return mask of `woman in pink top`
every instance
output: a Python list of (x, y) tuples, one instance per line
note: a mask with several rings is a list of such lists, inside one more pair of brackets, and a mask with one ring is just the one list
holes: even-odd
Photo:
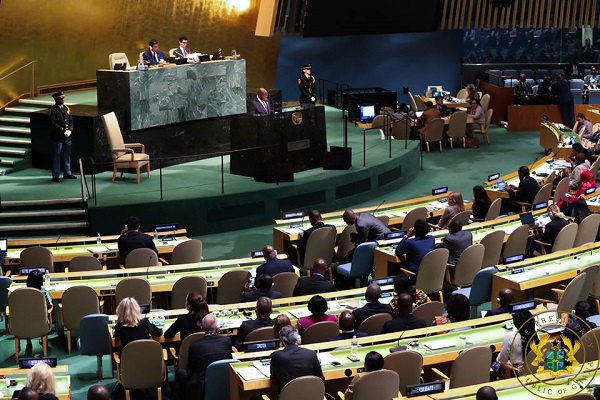
[(327, 315), (325, 314), (328, 309), (327, 301), (323, 297), (319, 295), (315, 295), (309, 300), (308, 305), (308, 309), (312, 314), (312, 315), (298, 319), (298, 327), (299, 333), (301, 333), (310, 326), (315, 323), (320, 322), (328, 321), (337, 322), (337, 317), (334, 315)]

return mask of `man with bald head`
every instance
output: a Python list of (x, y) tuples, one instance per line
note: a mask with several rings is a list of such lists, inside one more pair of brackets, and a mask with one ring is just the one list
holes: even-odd
[(249, 103), (248, 108), (248, 114), (256, 116), (262, 116), (274, 114), (274, 110), (271, 102), (268, 96), (268, 91), (264, 88), (259, 88), (257, 92), (257, 96)]
[(317, 210), (311, 210), (308, 216), (312, 228), (310, 228), (301, 233), (301, 237), (297, 244), (298, 252), (300, 256), (300, 260), (298, 260), (298, 265), (302, 265), (304, 258), (309, 237), (315, 230), (324, 227), (331, 227), (335, 229), (335, 225), (325, 224), (322, 220), (321, 213)]
[(247, 320), (242, 322), (237, 335), (235, 345), (238, 350), (241, 350), (247, 335), (253, 331), (260, 328), (274, 325), (274, 320), (269, 316), (273, 313), (272, 306), (272, 302), (270, 298), (263, 296), (258, 299), (255, 308), (257, 318), (253, 320)]
[[(38, 400), (39, 398), (39, 394), (34, 390), (30, 388), (26, 387), (24, 387), (24, 388), (20, 390), (17, 399), (20, 400)], [(13, 399), (15, 396), (15, 394), (13, 394)]]
[(417, 318), (412, 314), (413, 306), (413, 299), (411, 295), (406, 293), (402, 293), (398, 295), (397, 305), (398, 303), (398, 315), (391, 320), (386, 322), (383, 326), (381, 333), (385, 333), (398, 332), (415, 329), (424, 328), (426, 327), (426, 322)]
[(341, 333), (335, 336), (328, 339), (328, 341), (351, 339), (355, 336), (358, 338), (367, 336), (367, 333), (363, 332), (356, 332), (354, 327), (355, 325), (355, 319), (353, 314), (349, 311), (343, 311), (340, 315), (338, 321), (339, 326)]
[(294, 296), (311, 295), (335, 291), (337, 290), (334, 284), (330, 282), (326, 274), (327, 270), (329, 267), (324, 259), (319, 258), (314, 261), (312, 272), (310, 277), (300, 277), (297, 282), (293, 294)]
[(87, 396), (87, 400), (110, 400), (110, 393), (106, 387), (101, 385), (93, 385), (88, 389)]
[(505, 313), (511, 313), (512, 309), (510, 305), (515, 301), (514, 294), (513, 290), (509, 288), (501, 288), (498, 294), (498, 301), (501, 305), (497, 308), (489, 311), (484, 316), (493, 316)]
[(476, 400), (498, 400), (498, 398), (496, 392), (494, 388), (490, 386), (483, 386), (477, 391), (476, 396)]
[(266, 262), (262, 264), (257, 268), (256, 272), (256, 276), (258, 277), (264, 274), (267, 274), (273, 277), (279, 273), (286, 272), (295, 272), (291, 261), (287, 259), (279, 259), (277, 256), (277, 252), (271, 245), (267, 245), (263, 247), (263, 256)]
[(206, 371), (208, 367), (212, 362), (225, 359), (231, 359), (231, 340), (226, 336), (219, 336), (219, 323), (215, 315), (209, 312), (202, 320), (202, 329), (205, 333), (204, 337), (190, 344), (188, 356), (188, 362), (184, 370), (177, 371), (176, 379), (179, 393), (181, 394), (176, 398), (191, 400), (193, 399), (204, 398), (204, 392)]
[(382, 304), (379, 300), (381, 296), (381, 289), (378, 284), (372, 283), (367, 288), (365, 292), (365, 298), (367, 302), (363, 307), (355, 309), (353, 312), (355, 319), (355, 327), (358, 328), (363, 321), (374, 314), (385, 313), (392, 314), (392, 307), (388, 304)]
[[(370, 242), (383, 239), (385, 233), (389, 233), (390, 231), (388, 227), (376, 217), (371, 214), (365, 212), (357, 214), (352, 209), (347, 209), (343, 214), (343, 221), (349, 226), (354, 225), (358, 233), (351, 235), (351, 239), (355, 246), (366, 242)], [(340, 264), (350, 262), (353, 252), (351, 252), (344, 260), (340, 261)]]

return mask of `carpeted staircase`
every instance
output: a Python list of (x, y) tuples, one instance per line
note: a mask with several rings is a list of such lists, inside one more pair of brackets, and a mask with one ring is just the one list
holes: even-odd
[(53, 104), (53, 102), (44, 100), (20, 99), (17, 105), (11, 106), (5, 108), (2, 115), (0, 115), (0, 175), (5, 175), (15, 171), (26, 169), (31, 167), (31, 147), (30, 124), (29, 113), (45, 110)]

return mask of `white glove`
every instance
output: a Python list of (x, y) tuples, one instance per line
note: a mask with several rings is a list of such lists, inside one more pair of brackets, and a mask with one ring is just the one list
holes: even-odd
[(313, 102), (315, 102), (315, 97), (314, 96), (309, 99)]
[(70, 136), (72, 133), (73, 132), (69, 129), (68, 129), (64, 131), (64, 135), (66, 138), (70, 137)]

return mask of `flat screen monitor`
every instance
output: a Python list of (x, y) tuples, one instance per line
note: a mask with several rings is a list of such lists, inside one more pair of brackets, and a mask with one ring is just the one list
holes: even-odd
[(31, 267), (29, 268), (23, 268), (19, 269), (19, 274), (22, 275), (27, 275), (32, 272), (32, 271), (37, 270), (45, 274), (47, 270), (47, 268), (43, 267)]
[(7, 239), (0, 239), (0, 251), (7, 251), (8, 246), (7, 245)]
[(384, 233), (384, 240), (389, 240), (393, 239), (402, 238), (405, 234), (406, 236), (406, 231), (395, 231), (388, 233)]
[(500, 177), (500, 173), (493, 173), (495, 174), (488, 175), (488, 182), (491, 182), (499, 179)]
[(541, 209), (547, 208), (548, 204), (548, 202), (541, 202), (532, 205), (532, 209), (533, 211), (537, 211)]
[(443, 89), (441, 85), (430, 85), (428, 86), (427, 87), (427, 93), (431, 93), (431, 96), (434, 97), (443, 95)]
[(178, 223), (169, 223), (167, 224), (162, 224), (154, 225), (153, 228), (158, 232), (166, 232), (175, 231), (180, 228)]
[(280, 343), (280, 339), (271, 339), (269, 340), (258, 341), (252, 342), (247, 342), (243, 344), (244, 352), (267, 351), (265, 350), (278, 350)]
[(363, 122), (371, 121), (374, 119), (375, 115), (375, 106), (373, 105), (360, 105), (359, 108), (360, 121)]
[(432, 196), (433, 196), (446, 193), (448, 192), (448, 187), (438, 187), (440, 188), (436, 188), (432, 189)]

